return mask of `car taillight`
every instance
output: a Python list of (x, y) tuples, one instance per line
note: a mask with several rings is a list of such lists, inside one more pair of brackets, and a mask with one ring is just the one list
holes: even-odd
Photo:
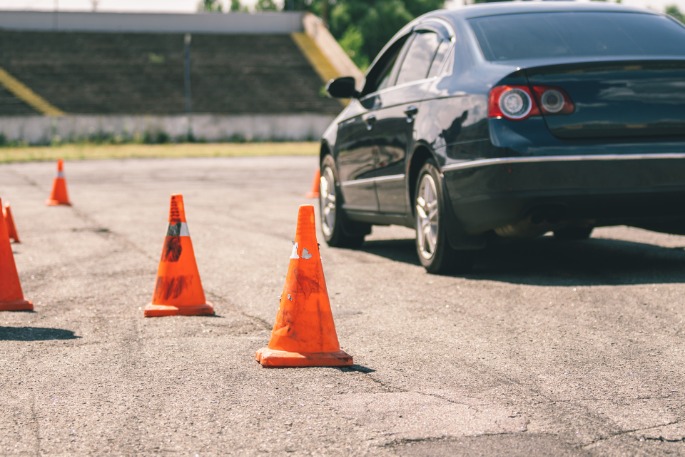
[(491, 90), (489, 104), (489, 116), (500, 118), (502, 117), (513, 120), (521, 120), (540, 113), (529, 89), (527, 86), (497, 86)]
[(543, 114), (569, 114), (573, 112), (575, 108), (573, 103), (568, 95), (561, 89), (556, 87), (542, 86), (533, 86), (533, 90), (540, 105)]
[(546, 86), (532, 86), (532, 91), (528, 86), (518, 85), (498, 86), (491, 90), (489, 100), (489, 117), (502, 118), (513, 120), (523, 120), (533, 116), (538, 116), (542, 113), (550, 115), (559, 114), (568, 114), (574, 112), (574, 105), (569, 96), (562, 89)]

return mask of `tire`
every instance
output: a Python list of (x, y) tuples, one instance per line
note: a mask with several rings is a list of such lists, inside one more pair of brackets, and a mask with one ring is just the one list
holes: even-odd
[(562, 229), (554, 230), (554, 237), (559, 240), (564, 241), (576, 241), (585, 240), (590, 238), (594, 227), (569, 226)]
[(340, 190), (340, 182), (334, 159), (331, 155), (326, 155), (321, 164), (320, 198), (319, 196), (321, 229), (325, 240), (328, 245), (334, 247), (357, 248), (363, 244), (365, 235), (370, 233), (371, 229), (370, 225), (349, 220), (342, 207), (343, 199)]
[(450, 247), (446, 234), (448, 229), (445, 214), (445, 200), (443, 194), (442, 181), (437, 166), (430, 160), (420, 169), (416, 183), (413, 202), (415, 210), (416, 244), (417, 254), (421, 263), (428, 273), (440, 274), (457, 272), (461, 273), (469, 271), (473, 265), (474, 255), (472, 251), (457, 251)]

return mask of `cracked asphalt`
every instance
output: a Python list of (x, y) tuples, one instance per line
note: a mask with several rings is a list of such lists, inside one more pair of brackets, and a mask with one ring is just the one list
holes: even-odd
[[(254, 352), (268, 342), (287, 268), (299, 205), (305, 203), (316, 162), (314, 156), (259, 158), (91, 161), (67, 163), (65, 169), (73, 208), (44, 206), (56, 171), (53, 163), (0, 165), (0, 197), (10, 202), (23, 244), (12, 245), (26, 297), (35, 303), (35, 313), (0, 313), (0, 455), (375, 455), (448, 456), (685, 455), (685, 350), (683, 312), (685, 289), (685, 238), (623, 227), (599, 229), (587, 242), (559, 242), (549, 237), (491, 247), (479, 257), (473, 275), (427, 276), (415, 258), (411, 229), (378, 227), (360, 251), (322, 247), (325, 276), (342, 349), (355, 357), (353, 368), (263, 369), (254, 360)], [(151, 299), (167, 222), (169, 194), (184, 194), (188, 223), (205, 291), (218, 317), (143, 318), (143, 308)]]

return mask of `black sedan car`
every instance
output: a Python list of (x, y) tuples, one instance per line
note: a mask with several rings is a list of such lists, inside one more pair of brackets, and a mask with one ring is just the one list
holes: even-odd
[(373, 225), (398, 224), (416, 228), (416, 247), (421, 264), (431, 273), (469, 269), (477, 251), (494, 237), (532, 237), (551, 232), (559, 239), (585, 239), (597, 226), (628, 225), (674, 233), (685, 233), (685, 27), (674, 19), (654, 12), (601, 3), (518, 2), (472, 6), (456, 10), (435, 11), (413, 21), (395, 35), (371, 65), (360, 91), (350, 77), (330, 81), (327, 90), (333, 96), (352, 100), (324, 133), (321, 143), (321, 218), (323, 235), (329, 246), (360, 246)]

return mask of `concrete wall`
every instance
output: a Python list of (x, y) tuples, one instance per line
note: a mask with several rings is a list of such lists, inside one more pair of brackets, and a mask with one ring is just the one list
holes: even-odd
[(234, 34), (287, 34), (303, 31), (303, 13), (293, 12), (236, 13), (224, 14), (211, 13), (179, 14), (127, 13), (42, 12), (28, 11), (0, 11), (0, 29), (31, 31), (55, 31), (157, 33), (211, 33)]
[(80, 141), (99, 136), (116, 137), (123, 139), (142, 139), (146, 134), (154, 136), (164, 132), (170, 139), (185, 138), (190, 128), (196, 140), (209, 141), (222, 141), (242, 139), (249, 140), (317, 140), (332, 120), (332, 116), (317, 114), (275, 115), (245, 115), (241, 116), (219, 115), (194, 115), (189, 118), (185, 115), (167, 116), (155, 116), (71, 115), (60, 117), (28, 116), (8, 116), (0, 117), (0, 132), (7, 141), (22, 141), (31, 144), (48, 144), (54, 141)]

